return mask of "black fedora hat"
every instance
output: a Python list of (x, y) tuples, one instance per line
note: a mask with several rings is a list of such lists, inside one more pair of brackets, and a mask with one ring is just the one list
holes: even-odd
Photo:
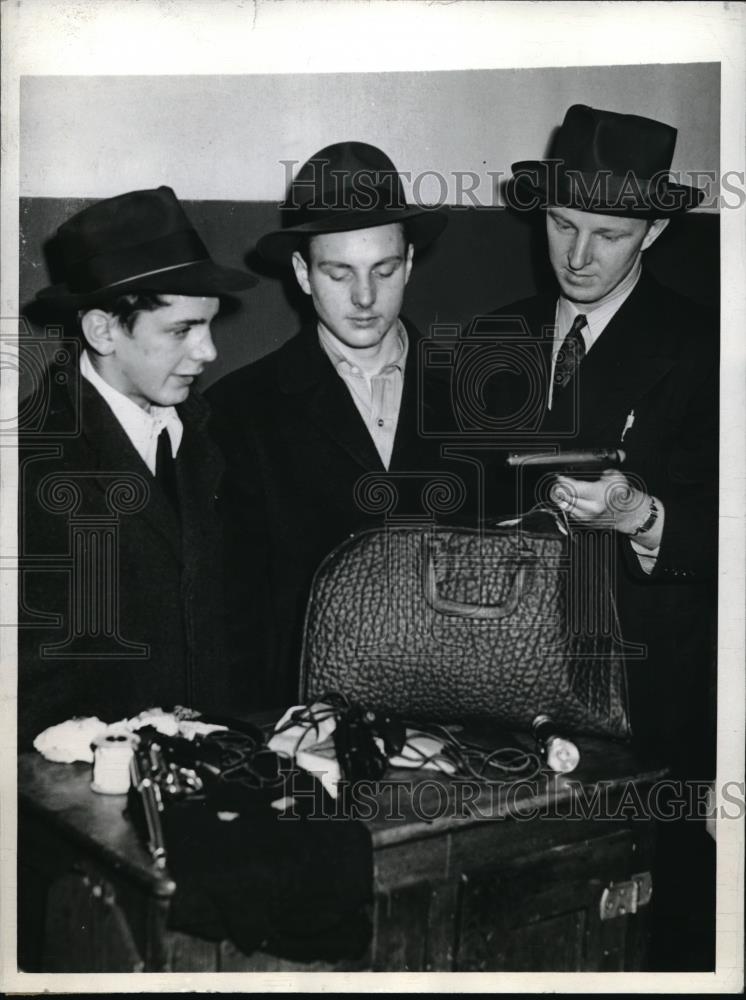
[(699, 205), (705, 193), (696, 188), (676, 183), (669, 177), (677, 135), (676, 128), (649, 118), (596, 109), (585, 105), (574, 105), (569, 108), (553, 142), (550, 158), (543, 160), (520, 161), (512, 165), (513, 176), (506, 187), (506, 201), (513, 208), (525, 210), (553, 205), (598, 213), (647, 218), (666, 217)]
[(282, 208), (284, 227), (264, 235), (257, 243), (257, 250), (266, 259), (276, 263), (285, 263), (304, 238), (309, 235), (349, 231), (380, 226), (396, 222), (407, 222), (407, 236), (416, 248), (424, 247), (441, 233), (448, 221), (444, 211), (417, 205), (407, 206), (399, 172), (384, 151), (370, 144), (353, 141), (332, 144), (319, 151), (302, 166), (291, 185), (287, 199)]
[(81, 308), (127, 292), (145, 291), (192, 296), (218, 296), (253, 287), (258, 280), (246, 271), (223, 267), (215, 263), (170, 186), (130, 192), (97, 202), (79, 212), (60, 226), (54, 238), (56, 255), (60, 262), (65, 281), (37, 292), (36, 303)]

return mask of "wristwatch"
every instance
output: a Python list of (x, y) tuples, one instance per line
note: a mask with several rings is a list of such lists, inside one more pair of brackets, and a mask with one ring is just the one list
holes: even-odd
[(641, 525), (636, 529), (630, 533), (629, 537), (634, 537), (647, 532), (653, 527), (657, 520), (659, 515), (659, 509), (655, 498), (650, 496), (650, 507), (648, 515)]

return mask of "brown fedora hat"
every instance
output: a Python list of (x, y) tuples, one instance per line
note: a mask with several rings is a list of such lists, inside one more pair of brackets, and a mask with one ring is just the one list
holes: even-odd
[(648, 218), (666, 217), (697, 206), (705, 196), (702, 190), (673, 182), (669, 175), (678, 131), (674, 127), (652, 119), (597, 109), (584, 105), (574, 105), (569, 108), (553, 142), (551, 156), (545, 160), (520, 161), (512, 165), (513, 176), (506, 187), (505, 195), (508, 206), (523, 211), (553, 205), (591, 212)]
[(59, 227), (55, 236), (55, 250), (64, 274), (64, 281), (41, 290), (35, 298), (39, 304), (62, 305), (80, 308), (119, 294), (138, 291), (195, 296), (218, 296), (253, 287), (258, 279), (245, 271), (223, 267), (215, 263), (170, 186), (130, 192), (97, 202), (79, 212)]
[(393, 163), (383, 151), (370, 144), (353, 141), (332, 144), (319, 151), (302, 166), (291, 185), (287, 199), (282, 207), (284, 227), (266, 234), (257, 242), (257, 250), (266, 259), (275, 263), (287, 263), (290, 256), (307, 235), (350, 231), (406, 221), (408, 237), (416, 248), (425, 247), (441, 233), (448, 220), (443, 211), (417, 205), (407, 206), (399, 173)]

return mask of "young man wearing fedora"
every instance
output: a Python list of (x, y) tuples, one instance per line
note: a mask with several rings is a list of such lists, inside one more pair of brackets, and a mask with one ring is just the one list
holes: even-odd
[[(298, 170), (285, 205), (285, 227), (261, 237), (257, 249), (269, 261), (294, 270), (296, 280), (314, 308), (310, 322), (277, 351), (222, 380), (207, 393), (214, 413), (213, 429), (228, 463), (222, 496), (231, 564), (228, 599), (232, 604), (232, 650), (236, 661), (245, 663), (252, 698), (258, 705), (277, 706), (297, 700), (303, 619), (313, 575), (323, 558), (352, 533), (380, 522), (388, 513), (415, 517), (423, 514), (423, 487), (450, 465), (440, 457), (438, 442), (419, 435), (420, 406), (438, 410), (441, 420), (448, 420), (449, 387), (428, 374), (418, 386), (418, 332), (400, 317), (405, 288), (418, 252), (436, 238), (446, 223), (442, 212), (407, 205), (399, 176), (391, 160), (378, 148), (359, 142), (342, 142), (322, 149)], [(463, 466), (453, 462), (453, 473), (463, 477)]]
[[(675, 217), (702, 201), (701, 191), (676, 183), (669, 177), (677, 130), (659, 121), (577, 105), (569, 109), (555, 139), (550, 160), (516, 162), (507, 193), (512, 208), (544, 212), (549, 258), (557, 284), (546, 292), (499, 309), (500, 322), (511, 316), (532, 339), (539, 359), (542, 420), (530, 444), (552, 450), (605, 447), (624, 451), (623, 466), (592, 475), (558, 474), (551, 482), (550, 498), (569, 516), (591, 551), (597, 529), (613, 533), (616, 604), (626, 645), (631, 727), (638, 747), (667, 762), (676, 778), (709, 779), (714, 776), (714, 653), (716, 646), (718, 391), (718, 328), (715, 318), (697, 304), (660, 285), (645, 268), (644, 254)], [(505, 412), (518, 414), (527, 390), (525, 378), (502, 385)], [(674, 938), (697, 905), (678, 903), (666, 912), (680, 919), (668, 927)], [(523, 505), (530, 506), (537, 497), (533, 489), (523, 494)], [(485, 333), (495, 316), (476, 320)], [(703, 951), (693, 948), (687, 959), (696, 962)], [(666, 891), (659, 891), (659, 913)], [(670, 879), (687, 879), (681, 870)]]
[(19, 436), (20, 460), (19, 554), (20, 558), (19, 737), (23, 746), (45, 727), (71, 717), (95, 714), (109, 722), (151, 707), (178, 703), (214, 710), (230, 705), (227, 678), (222, 674), (220, 546), (214, 504), (223, 463), (206, 433), (207, 409), (192, 384), (216, 355), (210, 327), (224, 295), (256, 284), (252, 275), (215, 264), (170, 187), (126, 193), (89, 206), (59, 227), (55, 241), (65, 280), (38, 293), (34, 307), (50, 321), (76, 314), (80, 330), (79, 372), (61, 383), (47, 372), (41, 388), (49, 392), (42, 426)]

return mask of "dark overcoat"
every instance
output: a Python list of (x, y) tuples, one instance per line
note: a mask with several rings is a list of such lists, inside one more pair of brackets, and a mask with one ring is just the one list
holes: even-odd
[[(644, 273), (638, 283), (579, 366), (574, 392), (565, 391), (551, 411), (545, 411), (534, 435), (521, 440), (564, 448), (623, 447), (627, 455), (624, 468), (648, 494), (658, 497), (665, 507), (665, 524), (659, 556), (650, 577), (643, 572), (627, 537), (616, 534), (616, 598), (625, 642), (629, 644), (627, 661), (632, 725), (639, 743), (676, 762), (686, 756), (688, 776), (711, 772), (713, 759), (714, 652), (716, 647), (716, 597), (718, 486), (718, 327), (714, 317), (691, 301), (666, 288)], [(556, 291), (508, 305), (478, 322), (486, 336), (496, 320), (513, 322), (534, 345), (542, 399), (546, 400), (557, 295)], [(510, 414), (518, 413), (526, 379), (506, 378), (494, 398)]]
[[(223, 450), (227, 468), (220, 497), (227, 534), (226, 547), (231, 656), (238, 672), (243, 664), (248, 696), (257, 707), (285, 706), (297, 700), (303, 620), (313, 575), (324, 557), (352, 533), (392, 519), (410, 518), (467, 523), (477, 518), (480, 474), (472, 462), (442, 456), (442, 440), (454, 426), (449, 373), (424, 367), (418, 333), (407, 323), (409, 342), (402, 399), (390, 468), (387, 473), (346, 386), (320, 346), (315, 325), (304, 329), (272, 354), (227, 376), (209, 390), (213, 434)], [(441, 483), (443, 489), (428, 492), (423, 486)]]
[(180, 517), (171, 505), (101, 395), (83, 377), (64, 388), (53, 384), (43, 421), (35, 432), (19, 435), (19, 736), (23, 746), (42, 728), (70, 717), (95, 714), (110, 722), (154, 705), (185, 704), (214, 711), (227, 709), (228, 680), (223, 672), (220, 534), (215, 509), (216, 492), (222, 469), (221, 456), (206, 434), (207, 404), (194, 392), (178, 409), (185, 430), (175, 465)]

